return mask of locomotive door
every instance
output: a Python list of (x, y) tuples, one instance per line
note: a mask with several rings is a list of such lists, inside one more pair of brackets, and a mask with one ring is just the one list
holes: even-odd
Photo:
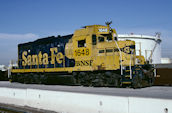
[(115, 61), (115, 57), (114, 52), (112, 48), (106, 48), (105, 51), (105, 57), (106, 69), (109, 70), (113, 70), (114, 68)]
[(90, 70), (92, 63), (91, 57), (89, 56), (91, 56), (91, 52), (90, 45), (91, 44), (89, 39), (88, 36), (79, 36), (81, 37), (76, 37), (74, 41), (73, 39), (74, 54), (75, 63), (75, 67), (78, 68), (76, 69), (81, 71), (84, 70), (82, 71), (89, 70)]

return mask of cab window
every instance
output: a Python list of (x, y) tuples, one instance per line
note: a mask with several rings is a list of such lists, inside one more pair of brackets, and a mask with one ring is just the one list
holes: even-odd
[(86, 47), (86, 40), (79, 40), (78, 43), (78, 47)]
[(112, 41), (112, 37), (111, 36), (107, 36), (107, 41)]
[(96, 35), (92, 35), (92, 45), (96, 45), (97, 41), (96, 40)]
[(107, 36), (107, 41), (112, 41), (112, 36), (113, 35), (109, 34)]
[(104, 42), (104, 37), (98, 37), (99, 42)]

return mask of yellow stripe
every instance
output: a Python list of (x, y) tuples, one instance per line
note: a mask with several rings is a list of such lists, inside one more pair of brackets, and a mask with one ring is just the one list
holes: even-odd
[(125, 75), (125, 77), (130, 77), (130, 75)]
[(125, 70), (126, 72), (130, 72), (130, 70)]
[(33, 69), (12, 69), (12, 71), (10, 72), (15, 73), (20, 73), (33, 72), (64, 72), (64, 71), (68, 72), (72, 72), (73, 71), (73, 67), (69, 67), (67, 68), (47, 68), (39, 69), (41, 68)]
[(131, 82), (122, 82), (122, 84), (131, 84)]

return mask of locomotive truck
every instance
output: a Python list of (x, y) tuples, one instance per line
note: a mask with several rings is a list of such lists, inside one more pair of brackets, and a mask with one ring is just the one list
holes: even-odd
[(70, 85), (98, 86), (109, 86), (116, 87), (127, 86), (136, 87), (149, 86), (153, 84), (153, 67), (148, 63), (146, 63), (144, 57), (140, 55), (137, 57), (135, 50), (135, 42), (130, 40), (122, 41), (118, 41), (118, 36), (116, 30), (110, 27), (111, 22), (107, 22), (106, 25), (92, 25), (86, 26), (80, 29), (75, 31), (74, 34), (63, 36), (58, 35), (57, 37), (53, 36), (40, 39), (31, 42), (20, 44), (18, 46), (18, 68), (12, 68), (10, 78), (12, 82), (31, 83), (55, 84)]

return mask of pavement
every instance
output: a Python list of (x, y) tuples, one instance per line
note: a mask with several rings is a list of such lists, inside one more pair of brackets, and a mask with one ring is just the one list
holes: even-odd
[(153, 98), (168, 99), (172, 99), (172, 87), (168, 86), (155, 86), (138, 89), (126, 88), (118, 88), (100, 87), (91, 87), (75, 86), (71, 86), (53, 85), (46, 85), (30, 84), (12, 83), (11, 83), (7, 81), (0, 81), (0, 87), (14, 88), (25, 89), (38, 89), (43, 90), (58, 91), (67, 92), (82, 93), (91, 94), (100, 95), (115, 96), (132, 97), (136, 97)]

